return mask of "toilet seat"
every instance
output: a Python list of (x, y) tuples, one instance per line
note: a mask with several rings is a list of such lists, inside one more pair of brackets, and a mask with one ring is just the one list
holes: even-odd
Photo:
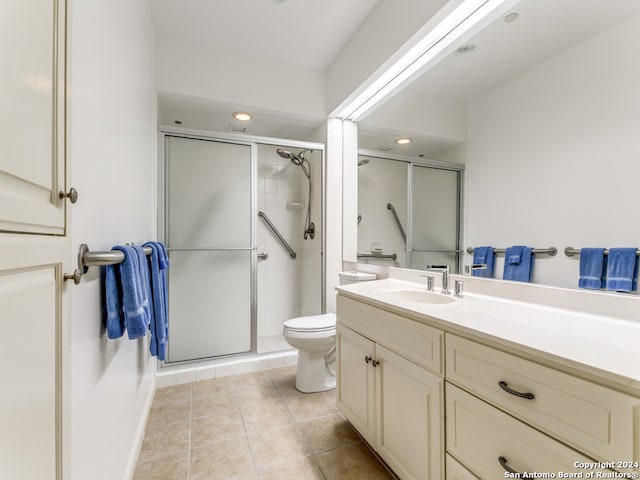
[(284, 330), (291, 332), (308, 333), (312, 333), (329, 332), (335, 330), (336, 326), (336, 317), (334, 313), (327, 313), (327, 314), (299, 317), (291, 319), (284, 322)]

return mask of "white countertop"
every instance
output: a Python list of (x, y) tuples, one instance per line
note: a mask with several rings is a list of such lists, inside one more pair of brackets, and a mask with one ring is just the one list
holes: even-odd
[(463, 298), (452, 297), (453, 303), (437, 304), (419, 303), (396, 300), (391, 292), (399, 290), (426, 291), (425, 287), (417, 283), (395, 279), (385, 279), (336, 287), (339, 293), (355, 299), (404, 312), (421, 321), (445, 328), (450, 327), (450, 331), (487, 336), (517, 348), (521, 347), (529, 353), (574, 368), (640, 392), (640, 322), (598, 314), (593, 314), (567, 308), (561, 308), (466, 292)]

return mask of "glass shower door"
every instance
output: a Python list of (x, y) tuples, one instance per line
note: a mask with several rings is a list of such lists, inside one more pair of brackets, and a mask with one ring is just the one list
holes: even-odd
[(457, 171), (417, 165), (413, 165), (411, 171), (411, 257), (410, 268), (419, 269), (424, 269), (427, 264), (438, 265), (449, 265), (451, 272), (459, 272), (460, 254), (459, 250), (460, 200), (460, 172)]
[(252, 154), (250, 145), (168, 136), (165, 143), (166, 173), (166, 194), (165, 237), (171, 264), (169, 271), (169, 328), (168, 363), (251, 352), (255, 306), (253, 301), (254, 269), (254, 207)]

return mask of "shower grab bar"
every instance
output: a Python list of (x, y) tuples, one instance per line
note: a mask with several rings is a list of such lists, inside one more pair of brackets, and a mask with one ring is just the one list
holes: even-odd
[[(532, 254), (543, 254), (551, 256), (555, 256), (557, 253), (557, 247), (550, 247), (545, 249), (532, 249)], [(507, 250), (504, 248), (494, 248), (494, 253), (499, 254), (504, 254)], [(472, 254), (474, 250), (473, 246), (467, 248), (467, 253)]]
[[(581, 249), (576, 249), (572, 247), (566, 247), (564, 251), (565, 255), (569, 257), (571, 257), (575, 255), (580, 255), (581, 251)], [(605, 248), (604, 255), (608, 255), (610, 250), (606, 249)], [(636, 251), (636, 256), (640, 256), (640, 251), (638, 251), (637, 253)]]
[(295, 259), (297, 255), (290, 245), (287, 242), (274, 225), (270, 220), (264, 211), (260, 210), (258, 212), (258, 216), (260, 216), (271, 230), (283, 246), (289, 253), (289, 256), (293, 259)]
[(391, 211), (393, 215), (398, 228), (403, 239), (406, 246), (407, 241), (407, 237), (404, 229), (401, 223), (394, 206), (390, 203), (387, 204), (387, 209)]
[[(90, 251), (87, 244), (81, 244), (78, 249), (77, 262), (77, 267), (73, 274), (64, 274), (64, 280), (73, 280), (76, 285), (81, 282), (82, 275), (86, 274), (90, 266), (102, 266), (119, 264), (123, 262), (125, 257), (123, 251)], [(143, 247), (143, 250), (146, 255), (150, 255), (152, 251), (152, 247)]]
[(396, 260), (398, 256), (394, 253), (392, 254), (357, 254), (357, 258), (372, 258), (387, 259), (391, 259)]

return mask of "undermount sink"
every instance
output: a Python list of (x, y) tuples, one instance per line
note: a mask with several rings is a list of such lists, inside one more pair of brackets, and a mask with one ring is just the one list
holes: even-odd
[(445, 304), (454, 302), (454, 298), (451, 296), (427, 291), (415, 290), (391, 290), (384, 292), (384, 297), (400, 302), (405, 302), (429, 304)]

